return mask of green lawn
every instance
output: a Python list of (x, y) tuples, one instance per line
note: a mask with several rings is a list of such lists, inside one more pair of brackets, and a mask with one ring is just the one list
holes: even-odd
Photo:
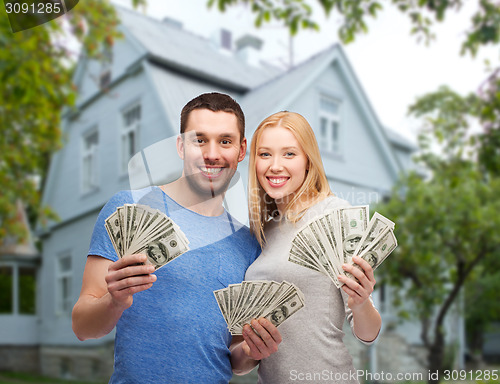
[(27, 383), (35, 384), (107, 384), (104, 382), (87, 382), (81, 381), (65, 380), (50, 378), (24, 373), (4, 372), (0, 372), (0, 384), (29, 384)]

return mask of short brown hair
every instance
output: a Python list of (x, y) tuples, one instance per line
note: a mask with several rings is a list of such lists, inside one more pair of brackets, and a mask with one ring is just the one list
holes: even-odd
[(216, 112), (220, 111), (229, 113), (233, 113), (236, 117), (240, 134), (240, 141), (242, 141), (245, 136), (245, 119), (244, 114), (239, 104), (232, 98), (228, 95), (215, 92), (199, 95), (187, 103), (181, 111), (180, 126), (180, 133), (182, 134), (186, 131), (189, 114), (196, 109), (207, 109)]

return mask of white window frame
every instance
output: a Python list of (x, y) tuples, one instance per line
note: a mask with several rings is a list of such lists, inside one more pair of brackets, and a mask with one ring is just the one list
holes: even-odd
[[(318, 143), (321, 151), (332, 154), (341, 155), (342, 151), (342, 140), (341, 117), (341, 103), (338, 98), (323, 94), (320, 94), (319, 101), (319, 122)], [(324, 102), (335, 104), (336, 108), (336, 111), (328, 110), (323, 107)]]
[(102, 50), (101, 69), (99, 79), (99, 87), (102, 89), (108, 89), (111, 82), (112, 74), (112, 70), (113, 52), (111, 47), (103, 47)]
[[(70, 252), (64, 252), (56, 257), (55, 274), (56, 280), (55, 290), (56, 288), (56, 314), (61, 315), (67, 315), (71, 314), (73, 303), (73, 259)], [(70, 260), (69, 269), (62, 270), (62, 264), (64, 259)], [(64, 293), (63, 285), (66, 284), (67, 290), (65, 298)]]
[[(82, 136), (81, 145), (81, 187), (82, 193), (87, 193), (97, 189), (98, 187), (98, 164), (99, 132), (96, 126), (95, 128), (89, 130)], [(97, 135), (97, 143), (89, 146), (87, 143), (92, 135)]]
[[(121, 119), (120, 138), (120, 147), (119, 170), (121, 175), (128, 174), (128, 164), (131, 158), (137, 153), (139, 146), (139, 137), (142, 115), (142, 106), (140, 102), (136, 102), (126, 108), (122, 109), (120, 119)], [(127, 125), (126, 115), (137, 108), (139, 109), (138, 118), (131, 123)], [(134, 142), (132, 147), (134, 153), (130, 153), (130, 136), (132, 133)]]

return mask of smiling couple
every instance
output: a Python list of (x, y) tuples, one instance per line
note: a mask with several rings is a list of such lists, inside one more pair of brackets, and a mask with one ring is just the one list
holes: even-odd
[[(377, 337), (382, 321), (370, 298), (375, 282), (371, 265), (359, 258), (353, 258), (359, 268), (344, 266), (359, 282), (341, 275), (342, 289), (337, 289), (327, 277), (287, 261), (289, 246), (298, 225), (314, 218), (326, 209), (349, 205), (331, 193), (313, 131), (307, 121), (295, 112), (280, 112), (269, 116), (257, 128), (250, 146), (249, 177), (249, 207), (250, 229), (235, 220), (223, 207), (223, 198), (230, 181), (247, 150), (244, 115), (239, 105), (227, 94), (207, 93), (194, 98), (182, 110), (176, 147), (183, 164), (183, 175), (171, 184), (130, 191), (122, 191), (113, 196), (102, 209), (95, 225), (85, 268), (80, 296), (72, 311), (73, 329), (79, 340), (99, 338), (111, 332), (116, 327), (114, 372), (109, 383), (228, 383), (234, 373), (245, 374), (259, 364), (259, 383), (288, 383), (291, 370), (331, 369), (346, 372), (354, 370), (351, 358), (343, 343), (342, 325), (347, 316), (355, 336), (365, 343), (370, 343)], [(190, 250), (160, 270), (146, 263), (147, 255), (139, 254), (118, 258), (104, 227), (105, 219), (120, 206), (135, 203), (146, 204), (167, 214), (188, 237)], [(245, 325), (242, 336), (231, 337), (212, 292), (244, 280), (286, 280), (298, 286), (304, 294), (306, 307), (278, 329), (269, 321), (263, 318), (252, 320), (251, 325)]]

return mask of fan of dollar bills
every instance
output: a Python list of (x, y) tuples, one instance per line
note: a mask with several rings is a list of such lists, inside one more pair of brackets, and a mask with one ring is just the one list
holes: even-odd
[(308, 223), (300, 229), (294, 238), (289, 253), (289, 261), (325, 274), (330, 277), (337, 287), (344, 285), (338, 280), (337, 275), (343, 274), (352, 278), (352, 274), (345, 272), (342, 268), (343, 263), (352, 263), (352, 255), (358, 255), (369, 263), (373, 269), (377, 268), (397, 246), (397, 242), (393, 232), (395, 226), (393, 222), (376, 212), (368, 223), (369, 209), (367, 205), (340, 208), (328, 211)]
[(243, 326), (255, 318), (264, 317), (271, 321), (276, 327), (304, 306), (304, 297), (300, 289), (293, 284), (285, 281), (281, 283), (273, 281), (245, 281), (239, 284), (231, 284), (226, 288), (214, 291), (215, 297), (224, 318), (232, 335), (242, 335)]
[(105, 220), (105, 227), (116, 252), (119, 257), (140, 253), (146, 254), (149, 262), (154, 265), (156, 269), (160, 268), (182, 254), (189, 250), (188, 246), (189, 242), (184, 234), (176, 224), (164, 213), (158, 210), (145, 205), (135, 204), (126, 204), (120, 207)]

